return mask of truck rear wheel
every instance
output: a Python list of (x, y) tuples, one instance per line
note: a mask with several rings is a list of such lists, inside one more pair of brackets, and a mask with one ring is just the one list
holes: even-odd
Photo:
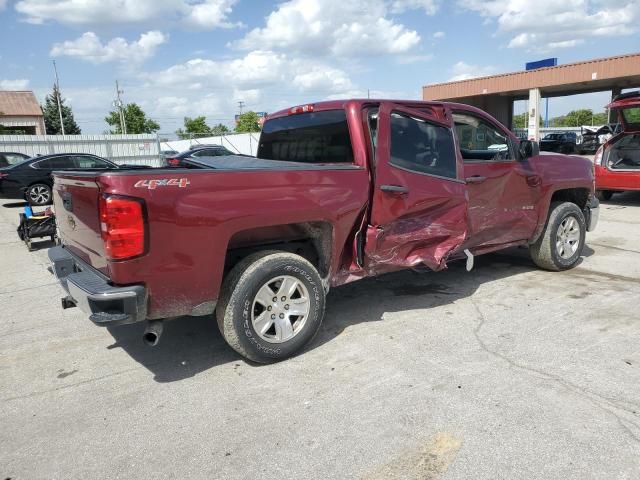
[(585, 242), (586, 232), (586, 224), (583, 212), (574, 203), (566, 202), (553, 202), (550, 207), (550, 211), (545, 229), (537, 241), (530, 246), (530, 253), (534, 263), (545, 270), (558, 271), (569, 269), (575, 266), (579, 260)]
[(298, 255), (275, 251), (265, 251), (248, 256), (235, 266), (225, 280), (216, 311), (219, 329), (229, 345), (247, 359), (260, 363), (270, 363), (291, 357), (303, 348), (317, 333), (324, 315), (325, 293), (320, 276), (311, 263)]

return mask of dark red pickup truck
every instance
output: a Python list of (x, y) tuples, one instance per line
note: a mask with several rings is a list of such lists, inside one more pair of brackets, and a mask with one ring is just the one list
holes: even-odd
[(539, 155), (536, 143), (520, 140), (484, 112), (467, 105), (409, 101), (350, 100), (310, 104), (271, 114), (263, 125), (257, 158), (237, 156), (200, 158), (185, 163), (185, 168), (140, 171), (66, 172), (55, 173), (54, 201), (63, 245), (50, 250), (54, 271), (67, 292), (63, 307), (80, 306), (97, 325), (115, 325), (148, 320), (145, 339), (153, 345), (160, 336), (163, 319), (187, 315), (217, 315), (219, 327), (227, 342), (242, 355), (257, 362), (270, 362), (291, 356), (311, 340), (322, 322), (326, 293), (331, 288), (372, 275), (423, 264), (435, 271), (445, 268), (448, 261), (465, 258), (470, 269), (474, 256), (516, 245), (529, 245), (534, 263), (550, 271), (572, 268), (580, 258), (586, 232), (596, 227), (599, 205), (594, 196), (594, 164), (582, 158), (562, 155)]

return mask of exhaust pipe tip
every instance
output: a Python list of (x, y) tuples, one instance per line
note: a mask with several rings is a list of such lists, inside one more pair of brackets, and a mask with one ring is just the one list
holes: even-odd
[(156, 346), (159, 342), (163, 331), (163, 322), (160, 320), (156, 320), (152, 321), (149, 321), (147, 325), (143, 334), (143, 340), (145, 344), (152, 347)]

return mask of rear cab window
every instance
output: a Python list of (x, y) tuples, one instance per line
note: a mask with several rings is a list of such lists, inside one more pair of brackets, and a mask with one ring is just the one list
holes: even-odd
[(351, 164), (354, 160), (353, 151), (345, 111), (340, 109), (296, 114), (271, 119), (265, 122), (261, 135), (257, 154), (257, 158), (315, 164), (336, 163), (343, 164)]

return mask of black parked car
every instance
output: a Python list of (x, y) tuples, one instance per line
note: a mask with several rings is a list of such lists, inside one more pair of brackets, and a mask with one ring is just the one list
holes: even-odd
[(29, 156), (21, 153), (13, 152), (0, 152), (0, 168), (10, 166), (20, 162), (29, 158)]
[(549, 133), (539, 142), (540, 150), (567, 154), (571, 154), (576, 151), (577, 135), (575, 132), (561, 132), (559, 133)]
[(234, 155), (236, 155), (221, 145), (194, 145), (189, 149), (176, 155), (165, 157), (164, 162), (164, 167), (186, 167), (182, 160), (187, 160), (192, 158)]
[(123, 168), (110, 161), (103, 158), (88, 154), (54, 154), (31, 158), (7, 167), (0, 168), (0, 198), (25, 198), (31, 205), (40, 206), (50, 204), (52, 199), (52, 188), (53, 182), (51, 172), (59, 170), (91, 170), (114, 169)]

